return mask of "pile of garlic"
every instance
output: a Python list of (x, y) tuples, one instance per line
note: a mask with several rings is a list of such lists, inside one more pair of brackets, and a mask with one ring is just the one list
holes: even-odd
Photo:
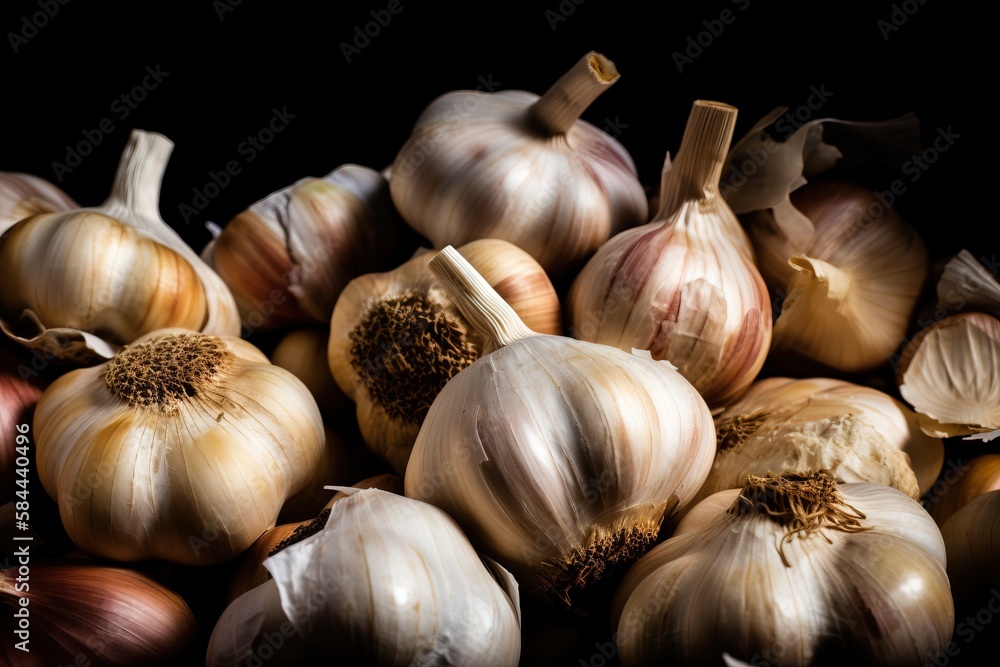
[[(105, 203), (86, 208), (37, 175), (0, 172), (0, 468), (4, 526), (31, 525), (32, 584), (0, 570), (0, 599), (9, 609), (30, 608), (33, 635), (51, 664), (312, 665), (332, 660), (365, 665), (585, 665), (597, 646), (605, 665), (753, 664), (778, 654), (781, 664), (918, 664), (948, 651), (962, 615), (987, 600), (999, 566), (1000, 282), (972, 250), (935, 258), (916, 227), (834, 167), (844, 155), (826, 134), (886, 155), (909, 148), (918, 128), (912, 115), (886, 122), (809, 121), (778, 146), (767, 136), (773, 113), (734, 142), (737, 108), (720, 101), (694, 100), (674, 158), (666, 152), (654, 200), (624, 145), (580, 117), (621, 75), (608, 57), (591, 51), (541, 95), (522, 90), (448, 92), (428, 105), (388, 168), (341, 164), (325, 175), (280, 184), (234, 216), (204, 249), (191, 248), (159, 214), (160, 184), (173, 143), (161, 134), (133, 129)], [(769, 159), (735, 185), (731, 176), (764, 145)], [(4, 665), (38, 664), (4, 644)], [(458, 98), (468, 113), (459, 120), (449, 112)]]

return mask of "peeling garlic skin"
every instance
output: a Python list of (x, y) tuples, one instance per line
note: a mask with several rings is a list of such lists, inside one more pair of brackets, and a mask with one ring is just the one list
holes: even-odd
[(82, 208), (77, 203), (59, 188), (45, 179), (26, 173), (0, 171), (0, 236), (7, 229), (23, 219), (37, 214), (67, 211)]
[(56, 380), (40, 398), (34, 418), (39, 478), (49, 495), (58, 502), (63, 525), (74, 543), (89, 554), (118, 561), (136, 561), (153, 558), (189, 565), (207, 565), (225, 562), (245, 550), (263, 531), (273, 526), (284, 501), (304, 486), (321, 460), (325, 439), (320, 412), (307, 388), (289, 372), (272, 365), (256, 347), (238, 338), (208, 336), (185, 330), (167, 329), (139, 338), (105, 365), (69, 372)]

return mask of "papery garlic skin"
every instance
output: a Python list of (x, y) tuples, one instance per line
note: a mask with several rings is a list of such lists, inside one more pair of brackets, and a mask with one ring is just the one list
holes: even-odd
[(759, 211), (742, 217), (757, 254), (760, 269), (769, 289), (784, 296), (772, 335), (772, 359), (794, 367), (803, 360), (837, 372), (858, 373), (884, 367), (904, 340), (929, 272), (929, 253), (919, 233), (892, 208), (885, 208), (870, 190), (858, 184), (836, 180), (811, 181), (792, 192), (790, 201), (796, 226), (785, 224), (775, 211)]
[(324, 446), (323, 424), (317, 405), (305, 386), (289, 372), (270, 364), (260, 350), (239, 338), (210, 336), (180, 329), (166, 329), (139, 338), (104, 365), (69, 372), (53, 382), (39, 400), (34, 417), (38, 474), (47, 493), (58, 502), (63, 525), (74, 543), (89, 554), (122, 562), (156, 558), (187, 565), (210, 565), (230, 560), (245, 549), (265, 530), (273, 526), (284, 501), (304, 487), (320, 460)]
[(438, 248), (461, 245), (478, 238), (501, 238), (529, 252), (551, 275), (564, 274), (588, 256), (612, 235), (646, 221), (648, 204), (632, 157), (615, 138), (579, 118), (586, 107), (620, 77), (612, 62), (598, 53), (588, 53), (543, 96), (517, 90), (492, 92), (456, 91), (439, 96), (423, 111), (391, 167), (390, 191), (395, 205), (406, 222)]
[(262, 199), (231, 219), (202, 252), (202, 256), (219, 274), (234, 294), (245, 328), (252, 330), (271, 330), (295, 324), (314, 323), (327, 324), (341, 290), (353, 277), (382, 268), (394, 254), (394, 231), (397, 218), (390, 198), (387, 179), (375, 169), (346, 163), (321, 178), (305, 178)]
[(240, 320), (235, 301), (227, 286), (159, 216), (160, 183), (174, 143), (160, 134), (134, 130), (121, 157), (111, 194), (101, 206), (33, 216), (17, 223), (0, 236), (0, 328), (17, 343), (77, 364), (92, 364), (110, 359), (122, 345), (159, 328), (178, 327), (215, 335), (240, 335)]
[(453, 520), (433, 506), (377, 489), (361, 490), (333, 504), (326, 526), (318, 533), (271, 556), (264, 564), (275, 578), (234, 601), (218, 621), (209, 644), (206, 667), (237, 664), (268, 633), (288, 623), (295, 631), (285, 632), (289, 645), (274, 650), (283, 665), (288, 652), (317, 661), (335, 656), (346, 663), (382, 666), (453, 665), (516, 666), (520, 656), (520, 614), (516, 581), (497, 566), (488, 567)]
[[(423, 247), (410, 259), (391, 271), (365, 274), (351, 281), (340, 295), (331, 318), (327, 360), (336, 384), (355, 402), (358, 425), (365, 443), (402, 476), (414, 441), (433, 399), (447, 381), (481, 355), (485, 342), (481, 334), (471, 327), (428, 266), (434, 253)], [(543, 268), (525, 251), (502, 239), (479, 239), (457, 249), (472, 264), (534, 331), (553, 334), (562, 333), (561, 307), (557, 293)]]
[(713, 495), (691, 510), (673, 537), (652, 550), (632, 568), (615, 596), (612, 618), (618, 632), (618, 646), (623, 666), (660, 664), (683, 665), (718, 664), (720, 651), (752, 664), (764, 655), (781, 655), (781, 665), (848, 664), (914, 665), (948, 647), (956, 618), (946, 568), (944, 542), (934, 522), (916, 501), (887, 486), (864, 483), (838, 485), (844, 504), (833, 508), (857, 518), (848, 533), (829, 527), (784, 541), (787, 530), (762, 510), (749, 509), (738, 488)]
[(573, 337), (625, 349), (649, 350), (655, 359), (667, 359), (697, 388), (712, 408), (722, 407), (745, 390), (763, 367), (771, 339), (770, 296), (754, 261), (754, 251), (738, 220), (718, 193), (719, 171), (735, 125), (736, 109), (719, 103), (700, 101), (694, 103), (677, 161), (666, 160), (661, 188), (660, 210), (651, 223), (618, 234), (602, 245), (574, 280), (567, 299)]
[(437, 255), (431, 264), (476, 328), (488, 333), (496, 348), (450, 379), (434, 401), (417, 437), (404, 477), (406, 495), (435, 504), (451, 514), (486, 552), (512, 571), (527, 591), (569, 604), (576, 593), (631, 562), (655, 541), (662, 518), (688, 502), (703, 482), (713, 459), (715, 439), (710, 410), (698, 393), (670, 364), (603, 345), (530, 332), (484, 282), (473, 283), (475, 274), (450, 247)]
[(26, 173), (0, 171), (0, 234), (13, 225), (23, 219), (38, 214), (74, 210), (81, 206), (59, 188), (45, 179)]
[(756, 382), (737, 401), (715, 417), (719, 448), (710, 475), (696, 497), (696, 501), (727, 488), (741, 488), (748, 474), (830, 470), (845, 482), (868, 482), (888, 485), (915, 499), (931, 488), (940, 473), (944, 458), (944, 445), (940, 439), (923, 434), (915, 413), (895, 398), (873, 388), (833, 378), (800, 379), (773, 377)]
[(903, 349), (897, 373), (900, 395), (921, 415), (921, 425), (926, 433), (940, 437), (979, 434), (986, 440), (1000, 436), (1000, 320), (984, 313), (961, 313), (935, 322), (922, 330)]

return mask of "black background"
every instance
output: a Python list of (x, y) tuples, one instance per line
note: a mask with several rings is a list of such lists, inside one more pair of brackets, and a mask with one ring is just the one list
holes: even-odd
[[(904, 177), (908, 188), (895, 205), (923, 234), (936, 260), (967, 247), (984, 258), (996, 256), (995, 214), (989, 212), (993, 175), (983, 157), (995, 149), (991, 124), (992, 52), (987, 56), (992, 18), (955, 2), (773, 3), (750, 0), (649, 5), (612, 0), (546, 0), (526, 8), (500, 3), (468, 3), (398, 0), (399, 11), (348, 61), (343, 51), (380, 11), (384, 21), (388, 0), (330, 3), (204, 1), (179, 8), (166, 2), (98, 3), (79, 0), (6, 1), (2, 10), (3, 130), (0, 170), (32, 173), (54, 182), (83, 206), (98, 205), (107, 196), (120, 154), (133, 128), (161, 132), (176, 144), (161, 187), (161, 214), (198, 252), (210, 238), (205, 222), (221, 224), (261, 198), (306, 176), (321, 176), (348, 162), (380, 169), (390, 164), (421, 110), (438, 95), (491, 81), (499, 88), (542, 92), (588, 50), (597, 50), (615, 62), (622, 76), (582, 117), (600, 127), (612, 127), (635, 160), (643, 184), (656, 186), (666, 152), (676, 152), (693, 100), (712, 98), (738, 107), (737, 138), (776, 106), (802, 106), (816, 87), (832, 93), (814, 117), (880, 121), (915, 111), (927, 147), (942, 128), (960, 136), (915, 182), (900, 169), (887, 171), (877, 188)], [(251, 162), (238, 147), (269, 124), (276, 108), (295, 117)], [(240, 161), (241, 171), (198, 213), (181, 212), (230, 160)], [(70, 173), (57, 174), (55, 163), (66, 164), (68, 151), (91, 137), (105, 118), (115, 126)], [(123, 119), (120, 97), (141, 85), (149, 67), (168, 73)], [(607, 635), (599, 628), (567, 664), (596, 664)], [(947, 664), (975, 664), (972, 649), (997, 639), (984, 635)], [(701, 33), (702, 51), (679, 70), (676, 60)], [(221, 572), (192, 577), (188, 589), (195, 591)], [(725, 9), (736, 18), (729, 24), (714, 23)], [(217, 613), (215, 600), (199, 609)], [(723, 30), (709, 35), (705, 21)]]

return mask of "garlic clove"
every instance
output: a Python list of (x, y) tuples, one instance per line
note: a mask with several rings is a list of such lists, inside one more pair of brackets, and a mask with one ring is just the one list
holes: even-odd
[(81, 208), (76, 202), (58, 187), (46, 180), (31, 174), (15, 172), (0, 172), (0, 236), (7, 229), (23, 219), (37, 214), (67, 211)]
[(980, 312), (996, 317), (1000, 317), (1000, 283), (995, 275), (991, 272), (967, 250), (963, 249), (947, 262), (937, 284), (936, 292), (938, 312), (957, 314), (959, 312)]
[(325, 437), (317, 405), (305, 386), (292, 374), (269, 363), (265, 355), (247, 341), (234, 337), (220, 337), (179, 329), (165, 329), (142, 336), (101, 366), (74, 370), (57, 378), (42, 394), (34, 415), (37, 472), (45, 491), (58, 502), (63, 525), (75, 544), (91, 555), (125, 562), (156, 558), (187, 565), (210, 565), (230, 560), (249, 546), (263, 531), (273, 526), (285, 499), (303, 489), (321, 458)]
[[(96, 664), (120, 667), (166, 665), (185, 657), (194, 644), (199, 632), (198, 622), (187, 603), (177, 594), (140, 572), (91, 562), (62, 559), (53, 561), (31, 561), (29, 587), (18, 583), (17, 568), (0, 570), (0, 604), (7, 618), (12, 618), (17, 610), (28, 610), (31, 625), (23, 637), (26, 649), (19, 649), (16, 631), (0, 645), (0, 663), (12, 667), (34, 667), (39, 665)], [(27, 607), (18, 600), (23, 597), (29, 600)]]
[(390, 194), (403, 219), (437, 248), (462, 245), (481, 238), (502, 238), (526, 250), (551, 276), (568, 275), (613, 234), (646, 221), (649, 207), (631, 155), (616, 139), (580, 118), (587, 107), (621, 77), (613, 63), (601, 54), (589, 52), (541, 96), (514, 90), (494, 92), (454, 91), (436, 98), (420, 115), (411, 134), (393, 162)]
[[(422, 248), (409, 260), (390, 272), (367, 274), (352, 280), (341, 294), (331, 319), (328, 353), (329, 368), (338, 385), (356, 404), (357, 420), (364, 442), (402, 476), (414, 441), (432, 401), (448, 379), (475, 360), (484, 349), (485, 341), (469, 324), (427, 266), (434, 253)], [(561, 332), (561, 308), (556, 291), (544, 270), (530, 255), (513, 244), (500, 239), (481, 239), (462, 246), (459, 250), (530, 325), (545, 333)]]
[(328, 323), (338, 296), (345, 285), (356, 276), (382, 268), (395, 254), (394, 241), (397, 218), (389, 194), (388, 180), (378, 171), (355, 164), (345, 164), (321, 178), (304, 178), (267, 196), (236, 216), (223, 227), (221, 234), (207, 245), (201, 254), (230, 287), (236, 299), (245, 328), (252, 330), (270, 330), (295, 324)]
[(122, 155), (111, 194), (102, 206), (66, 212), (36, 215), (18, 222), (0, 237), (0, 319), (3, 331), (23, 346), (39, 349), (59, 359), (81, 364), (100, 362), (110, 358), (119, 347), (152, 330), (174, 326), (211, 334), (238, 335), (240, 331), (238, 312), (231, 293), (223, 282), (158, 214), (160, 181), (174, 143), (159, 134), (134, 130)]
[(897, 371), (900, 395), (922, 416), (922, 427), (926, 433), (940, 438), (974, 434), (990, 434), (1000, 428), (1000, 320), (983, 313), (961, 313), (938, 321), (921, 330), (904, 348)]

